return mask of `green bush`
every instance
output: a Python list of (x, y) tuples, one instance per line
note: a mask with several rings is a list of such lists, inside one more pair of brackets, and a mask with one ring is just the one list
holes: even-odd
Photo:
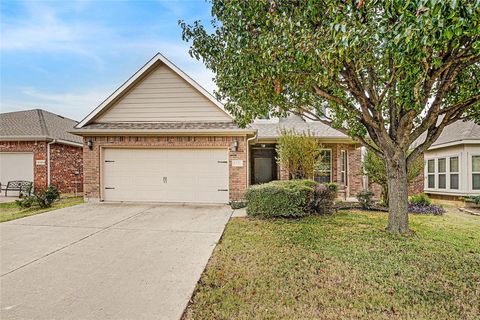
[(264, 184), (252, 186), (247, 189), (245, 196), (247, 203), (246, 211), (248, 215), (262, 218), (283, 217), (300, 217), (309, 215), (311, 212), (311, 207), (315, 192), (316, 182), (311, 180), (289, 180), (285, 181), (275, 181)]
[(50, 186), (43, 190), (36, 192), (31, 196), (26, 197), (20, 200), (16, 200), (16, 204), (22, 208), (29, 208), (35, 205), (41, 208), (48, 208), (56, 201), (60, 198), (60, 192), (55, 186)]
[(366, 190), (362, 190), (364, 191), (359, 192), (356, 197), (360, 204), (362, 208), (363, 209), (367, 209), (372, 207), (373, 203), (372, 196), (373, 198), (374, 194), (372, 191)]
[(432, 202), (430, 198), (424, 193), (419, 193), (421, 194), (414, 195), (409, 198), (409, 203), (411, 204), (423, 206), (428, 206), (432, 204)]
[(466, 198), (465, 196), (465, 201), (468, 202), (478, 204), (480, 204), (480, 196), (467, 196)]
[(36, 198), (33, 196), (26, 196), (28, 197), (24, 197), (18, 200), (15, 200), (15, 203), (21, 208), (26, 209), (32, 207), (36, 202)]
[(246, 207), (246, 202), (242, 200), (239, 200), (235, 201), (231, 201), (230, 204), (231, 208), (235, 210), (236, 209), (240, 209)]
[(327, 183), (325, 184), (319, 184), (315, 187), (314, 196), (311, 205), (311, 212), (324, 215), (327, 214), (333, 214), (335, 211), (335, 200), (337, 196), (338, 189), (338, 185), (334, 183)]

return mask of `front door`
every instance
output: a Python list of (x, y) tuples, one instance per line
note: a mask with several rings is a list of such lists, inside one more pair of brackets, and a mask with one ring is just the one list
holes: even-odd
[(265, 183), (273, 180), (273, 177), (272, 158), (255, 158), (254, 161), (255, 184)]

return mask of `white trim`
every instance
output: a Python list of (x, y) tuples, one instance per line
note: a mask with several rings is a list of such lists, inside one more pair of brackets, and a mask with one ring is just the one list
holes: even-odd
[(480, 172), (480, 171), (473, 171), (473, 157), (480, 157), (480, 154), (474, 153), (473, 153), (469, 155), (469, 159), (468, 159), (470, 163), (469, 162), (470, 169), (471, 169), (469, 173), (470, 175), (470, 185), (468, 186), (468, 190), (470, 190), (474, 193), (476, 192), (480, 192), (480, 189), (474, 189), (473, 186), (473, 175), (475, 174), (479, 174)]
[(98, 135), (142, 135), (178, 135), (210, 135), (214, 134), (231, 135), (239, 135), (237, 134), (245, 135), (250, 134), (254, 134), (257, 132), (254, 130), (224, 129), (200, 129), (196, 130), (176, 129), (118, 129), (81, 129), (70, 132), (79, 136)]
[(468, 140), (460, 140), (444, 143), (436, 145), (434, 145), (428, 148), (428, 150), (431, 150), (443, 148), (453, 146), (465, 144), (480, 144), (480, 140), (478, 139), (476, 140), (470, 139)]
[[(458, 153), (453, 154), (447, 154), (439, 156), (431, 157), (425, 157), (424, 168), (424, 192), (433, 192), (441, 194), (453, 194), (462, 192), (462, 161), (461, 163), (462, 156)], [(458, 189), (450, 189), (451, 184), (450, 177), (451, 179), (451, 174), (458, 174)], [(458, 158), (458, 171), (454, 172), (451, 172), (450, 165), (450, 158)], [(445, 172), (438, 172), (438, 159), (445, 159)], [(439, 188), (439, 175), (444, 173), (445, 177), (445, 188)], [(429, 188), (428, 181), (429, 175), (433, 175), (435, 180), (434, 181), (434, 188)], [(428, 173), (428, 162), (433, 160), (434, 164), (434, 172)]]
[(81, 128), (89, 123), (98, 115), (103, 111), (110, 106), (110, 104), (124, 92), (130, 88), (138, 79), (149, 71), (159, 61), (163, 63), (191, 85), (213, 103), (228, 116), (232, 117), (224, 108), (223, 104), (216, 99), (206, 90), (179, 68), (160, 53), (158, 53), (151, 59), (133, 75), (91, 112), (79, 123), (74, 128)]
[[(340, 183), (343, 183), (344, 186), (347, 186), (348, 184), (347, 171), (348, 161), (348, 157), (347, 150), (343, 149), (341, 149), (341, 161), (340, 172), (341, 176), (340, 179)], [(343, 181), (341, 181), (342, 179), (343, 177)]]
[(55, 141), (56, 143), (74, 146), (81, 147), (83, 147), (83, 143), (59, 139), (53, 139), (47, 136), (8, 136), (6, 137), (0, 137), (0, 142), (21, 141), (39, 141), (46, 142)]

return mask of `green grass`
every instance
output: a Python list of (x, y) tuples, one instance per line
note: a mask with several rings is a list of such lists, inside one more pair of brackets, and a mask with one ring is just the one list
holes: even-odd
[(411, 227), (416, 233), (411, 236), (392, 235), (384, 231), (386, 224), (386, 213), (344, 212), (330, 217), (310, 217), (297, 220), (259, 220), (247, 218), (235, 218), (230, 221), (196, 288), (192, 301), (185, 313), (185, 319), (464, 319), (478, 319), (480, 302), (480, 218), (451, 211), (443, 216), (411, 216)]
[(83, 197), (73, 197), (69, 198), (64, 198), (57, 202), (50, 208), (44, 208), (34, 207), (26, 209), (20, 208), (15, 202), (5, 203), (0, 203), (0, 223), (25, 217), (54, 210), (66, 207), (77, 205), (83, 203)]

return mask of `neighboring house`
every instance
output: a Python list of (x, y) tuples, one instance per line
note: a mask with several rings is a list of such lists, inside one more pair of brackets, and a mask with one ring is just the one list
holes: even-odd
[(78, 122), (37, 108), (33, 110), (4, 113), (0, 114), (0, 181), (4, 187), (9, 181), (20, 180), (33, 181), (35, 190), (45, 189), (49, 184), (58, 187), (62, 193), (70, 193), (81, 192), (83, 187), (83, 179), (82, 172), (83, 166), (82, 139), (68, 132), (72, 130)]
[(258, 123), (246, 129), (237, 127), (228, 113), (223, 109), (223, 105), (182, 71), (159, 53), (78, 124), (73, 132), (84, 138), (84, 189), (86, 199), (92, 201), (142, 201), (220, 203), (242, 199), (248, 185), (278, 179), (284, 179), (289, 176), (276, 166), (274, 147), (282, 126), (293, 126), (299, 130), (310, 128), (324, 144), (325, 167), (318, 180), (340, 182), (344, 196), (352, 195), (361, 190), (360, 149), (350, 138), (324, 125), (308, 123), (297, 117), (291, 117), (275, 123)]
[(461, 196), (480, 195), (480, 126), (471, 121), (458, 121), (451, 124), (445, 128), (439, 137), (424, 154), (425, 166), (424, 173), (421, 180), (424, 185), (424, 192), (435, 198), (447, 200), (454, 200)]

